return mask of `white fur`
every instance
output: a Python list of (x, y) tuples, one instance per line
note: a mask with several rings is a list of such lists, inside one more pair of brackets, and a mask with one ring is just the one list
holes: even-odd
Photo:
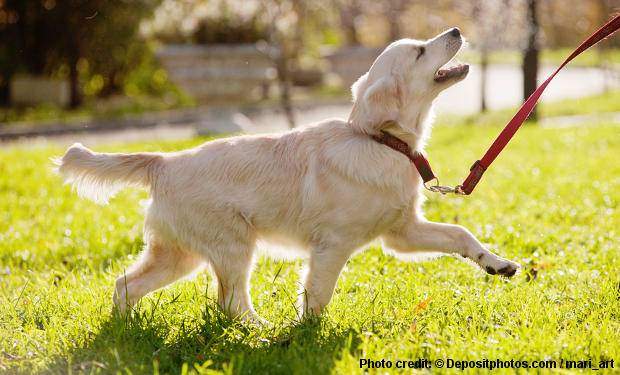
[[(399, 125), (386, 129), (409, 143), (413, 149), (421, 150), (430, 130), (427, 121), (433, 101), (439, 92), (462, 78), (440, 83), (433, 81), (434, 73), (452, 58), (461, 47), (462, 39), (446, 32), (429, 41), (401, 40), (390, 45), (353, 87), (354, 106), (349, 121), (333, 120), (276, 135), (242, 136), (208, 142), (196, 148), (176, 153), (105, 154), (92, 152), (80, 145), (73, 145), (59, 162), (61, 174), (82, 194), (103, 203), (120, 187), (128, 184), (148, 186), (153, 197), (145, 220), (145, 240), (147, 247), (140, 261), (117, 280), (114, 300), (121, 310), (151, 291), (164, 286), (191, 272), (205, 262), (211, 266), (219, 282), (219, 304), (231, 315), (259, 322), (250, 300), (249, 281), (257, 241), (262, 240), (295, 248), (309, 259), (301, 293), (302, 313), (320, 313), (329, 301), (342, 268), (353, 253), (374, 239), (381, 238), (386, 247), (401, 255), (424, 251), (459, 254), (470, 258), (491, 272), (505, 273), (516, 270), (517, 265), (490, 253), (465, 229), (460, 226), (428, 222), (423, 217), (420, 207), (423, 199), (421, 178), (405, 156), (373, 140), (369, 135), (378, 132), (385, 121), (394, 119)], [(420, 56), (421, 46), (426, 52)]]

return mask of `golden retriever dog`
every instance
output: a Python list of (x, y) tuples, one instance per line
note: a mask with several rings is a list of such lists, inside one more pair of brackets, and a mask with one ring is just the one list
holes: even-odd
[(469, 259), (491, 274), (512, 277), (520, 266), (490, 252), (466, 229), (460, 226), (426, 221), (421, 210), (423, 185), (420, 175), (405, 155), (372, 139), (379, 131), (386, 131), (406, 142), (414, 150), (421, 151), (430, 131), (428, 118), (434, 100), (440, 92), (466, 77), (469, 67), (465, 65), (446, 66), (461, 48), (464, 39), (455, 27), (427, 41), (405, 39), (394, 42), (383, 51), (370, 68), (352, 87), (353, 108), (348, 121), (334, 119), (275, 135), (240, 136), (211, 141), (193, 149), (170, 153), (97, 153), (77, 144), (70, 147), (59, 162), (59, 173), (81, 194), (103, 204), (126, 184), (149, 188), (152, 199), (146, 213), (144, 232), (145, 249), (139, 261), (117, 279), (113, 301), (123, 311), (149, 292), (165, 286), (206, 264), (210, 266), (218, 281), (218, 303), (228, 315), (254, 322), (261, 322), (253, 307), (249, 291), (256, 244), (260, 240), (295, 248), (308, 259), (299, 302), (301, 315), (320, 314), (330, 300), (341, 271), (351, 255), (375, 239), (381, 239), (385, 249), (398, 254), (421, 252), (456, 254)]

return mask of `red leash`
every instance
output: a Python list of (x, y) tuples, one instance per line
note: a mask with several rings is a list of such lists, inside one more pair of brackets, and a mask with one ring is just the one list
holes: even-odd
[(423, 178), (425, 184), (434, 179), (437, 181), (437, 185), (427, 187), (429, 190), (442, 193), (452, 193), (468, 195), (472, 192), (484, 173), (512, 138), (523, 123), (535, 107), (540, 97), (548, 85), (561, 69), (577, 56), (603, 39), (611, 35), (620, 28), (620, 16), (619, 14), (595, 32), (578, 47), (530, 96), (524, 103), (514, 116), (508, 123), (489, 148), (481, 159), (476, 161), (472, 166), (469, 174), (462, 184), (453, 188), (438, 185), (438, 181), (434, 175), (426, 158), (421, 153), (416, 153), (414, 164)]

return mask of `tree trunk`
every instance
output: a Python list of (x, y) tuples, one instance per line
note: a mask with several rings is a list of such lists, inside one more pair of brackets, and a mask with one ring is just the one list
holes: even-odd
[(69, 63), (70, 67), (69, 77), (70, 81), (70, 100), (69, 107), (73, 109), (79, 107), (82, 103), (82, 98), (79, 85), (79, 73), (77, 67), (77, 59), (71, 58)]
[(80, 32), (79, 27), (75, 27), (75, 34), (71, 35), (68, 41), (69, 47), (68, 56), (70, 87), (70, 100), (69, 107), (73, 109), (79, 107), (82, 103), (82, 94), (80, 88), (78, 65), (79, 60), (82, 55), (82, 44), (80, 38)]
[(408, 0), (391, 0), (386, 3), (387, 9), (385, 14), (389, 25), (389, 33), (390, 41), (392, 41), (400, 39), (402, 34), (401, 28), (400, 17), (405, 11)]
[(480, 90), (480, 112), (486, 112), (487, 109), (486, 96), (487, 68), (488, 68), (488, 51), (486, 48), (482, 48), (481, 50), (480, 71), (481, 75)]
[(400, 39), (401, 33), (402, 35), (401, 30), (398, 18), (398, 14), (395, 14), (395, 12), (390, 12), (389, 24), (390, 36), (390, 41), (394, 41)]
[(0, 73), (0, 107), (5, 107), (10, 105), (10, 88), (9, 83), (11, 79), (11, 75), (6, 72), (2, 73)]
[[(537, 15), (537, 0), (527, 0), (527, 30), (528, 34), (527, 45), (523, 55), (522, 67), (523, 75), (523, 93), (524, 101), (534, 92), (537, 86), (537, 76), (539, 61), (539, 48), (538, 44), (539, 26)], [(537, 120), (537, 112), (535, 107), (529, 118), (532, 120)]]
[(354, 0), (347, 4), (340, 4), (339, 9), (340, 22), (342, 30), (344, 34), (345, 42), (346, 45), (351, 46), (360, 45), (357, 30), (356, 19), (360, 16), (361, 12), (360, 6), (357, 0)]
[[(277, 73), (277, 77), (279, 88), (280, 104), (285, 115), (290, 129), (295, 128), (295, 121), (291, 97), (291, 82), (289, 69), (289, 65), (291, 53), (291, 47), (275, 26), (275, 20), (281, 16), (281, 9), (277, 6), (275, 10), (270, 11), (265, 6), (264, 10), (273, 17), (272, 21), (268, 26), (268, 32), (270, 48), (268, 48), (268, 54), (275, 65)], [(301, 7), (297, 6), (294, 11), (301, 11)]]
[(122, 87), (117, 83), (120, 80), (116, 77), (119, 74), (118, 69), (112, 69), (107, 75), (107, 79), (104, 80), (104, 84), (98, 94), (98, 97), (103, 98), (107, 98), (120, 91)]
[(290, 75), (288, 67), (288, 61), (284, 45), (281, 45), (280, 50), (280, 54), (276, 59), (276, 63), (279, 86), (280, 86), (280, 102), (290, 128), (291, 130), (296, 126), (291, 99), (290, 88), (291, 88)]

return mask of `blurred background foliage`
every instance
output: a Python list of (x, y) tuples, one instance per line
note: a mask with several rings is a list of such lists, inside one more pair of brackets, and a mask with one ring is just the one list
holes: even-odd
[(81, 96), (78, 89), (80, 80), (85, 82), (85, 93), (91, 95), (108, 96), (122, 89), (130, 73), (135, 69), (144, 66), (149, 54), (148, 45), (136, 35), (141, 20), (148, 16), (158, 2), (145, 0), (131, 1), (113, 1), (47, 0), (39, 1), (7, 0), (2, 2), (0, 14), (1, 41), (2, 100), (8, 100), (8, 81), (12, 75), (22, 73), (37, 75), (47, 75), (59, 78), (69, 78), (72, 86), (71, 106), (75, 107), (81, 104)]
[[(587, 0), (572, 2), (561, 0), (474, 0), (468, 1), (446, 0), (429, 1), (415, 0), (388, 0), (379, 2), (370, 0), (130, 0), (0, 0), (0, 105), (11, 107), (10, 80), (21, 73), (69, 80), (71, 90), (70, 108), (92, 110), (102, 107), (132, 111), (181, 107), (192, 104), (192, 100), (171, 83), (167, 73), (158, 63), (153, 53), (160, 45), (173, 43), (212, 44), (262, 43), (277, 46), (282, 53), (285, 70), (277, 69), (281, 75), (299, 68), (321, 66), (320, 58), (326, 50), (352, 45), (383, 46), (391, 40), (403, 37), (426, 38), (457, 24), (471, 40), (470, 58), (475, 61), (485, 63), (499, 61), (519, 62), (522, 52), (528, 48), (528, 4), (536, 2), (540, 31), (536, 36), (536, 44), (552, 51), (542, 57), (555, 63), (563, 54), (554, 57), (553, 51), (574, 46), (609, 17), (620, 5), (620, 0)], [(593, 64), (601, 63), (604, 56), (618, 57), (615, 48), (620, 47), (620, 37), (602, 43), (599, 51), (612, 51), (607, 55), (603, 52), (588, 58)], [(27, 108), (12, 109), (4, 112), (2, 121), (22, 119)]]

